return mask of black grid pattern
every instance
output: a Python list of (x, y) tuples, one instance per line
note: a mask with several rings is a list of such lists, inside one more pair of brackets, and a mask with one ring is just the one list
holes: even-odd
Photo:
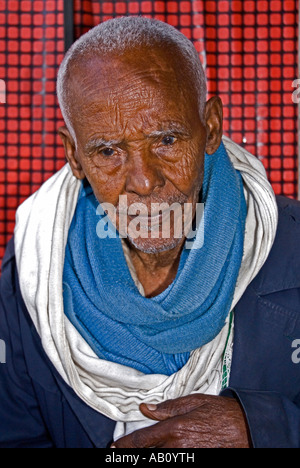
[[(207, 70), (209, 95), (220, 94), (224, 104), (224, 127), (227, 134), (262, 160), (276, 193), (297, 198), (297, 105), (292, 102), (292, 83), (297, 78), (298, 10), (298, 0), (244, 1), (228, 0), (126, 1), (74, 0), (74, 20), (75, 38), (79, 36), (98, 23), (113, 17), (127, 15), (142, 15), (156, 18), (171, 24), (193, 41)], [(6, 103), (0, 103), (0, 260), (4, 252), (4, 248), (13, 231), (16, 207), (65, 163), (63, 149), (56, 130), (62, 123), (55, 92), (55, 84), (58, 67), (62, 60), (65, 46), (64, 27), (64, 0), (0, 0), (0, 80), (4, 80), (7, 90)]]
[(298, 73), (298, 0), (265, 0), (237, 1), (233, 0), (205, 1), (124, 1), (74, 0), (75, 14), (75, 34), (76, 38), (101, 22), (114, 17), (128, 15), (141, 15), (155, 18), (170, 23), (192, 40), (207, 70), (209, 95), (218, 94), (222, 99), (224, 106), (224, 132), (235, 141), (255, 155), (263, 162), (276, 194), (283, 194), (297, 199), (297, 150), (298, 146), (297, 131), (297, 106), (292, 100), (292, 84)]
[(13, 233), (16, 209), (23, 200), (40, 187), (42, 183), (64, 164), (64, 154), (56, 131), (62, 120), (56, 97), (56, 74), (64, 53), (64, 37), (63, 0), (16, 1), (10, 0), (0, 0), (0, 77), (6, 84), (6, 104), (0, 104), (0, 224), (0, 260), (3, 255), (5, 245)]

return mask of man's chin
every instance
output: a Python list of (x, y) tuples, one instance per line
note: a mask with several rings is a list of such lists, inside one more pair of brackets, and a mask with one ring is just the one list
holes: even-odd
[(138, 250), (144, 253), (152, 254), (156, 254), (171, 250), (177, 247), (183, 243), (183, 239), (181, 238), (158, 239), (146, 238), (147, 239), (139, 237), (132, 239), (129, 235), (127, 238), (129, 242), (133, 246)]

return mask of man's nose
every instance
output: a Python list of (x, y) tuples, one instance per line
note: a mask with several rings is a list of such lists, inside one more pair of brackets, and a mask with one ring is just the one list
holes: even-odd
[(151, 159), (151, 154), (139, 152), (135, 152), (131, 156), (127, 174), (126, 183), (126, 191), (129, 192), (135, 193), (141, 196), (148, 196), (158, 187), (164, 186), (165, 182), (164, 178), (158, 165), (155, 161), (154, 155)]

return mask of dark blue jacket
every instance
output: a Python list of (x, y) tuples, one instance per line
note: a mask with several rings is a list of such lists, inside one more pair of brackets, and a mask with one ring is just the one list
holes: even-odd
[[(300, 447), (300, 362), (300, 349), (292, 348), (300, 341), (300, 203), (278, 196), (279, 214), (279, 223), (275, 242), (267, 261), (261, 271), (249, 286), (235, 310), (235, 328), (233, 357), (230, 381), (230, 386), (222, 394), (237, 397), (245, 410), (254, 447)], [(88, 407), (64, 382), (46, 356), (37, 333), (24, 304), (20, 293), (12, 240), (8, 245), (3, 262), (0, 289), (0, 339), (6, 342), (6, 364), (0, 364), (0, 447), (36, 447), (81, 448), (105, 447), (111, 442), (115, 423)]]

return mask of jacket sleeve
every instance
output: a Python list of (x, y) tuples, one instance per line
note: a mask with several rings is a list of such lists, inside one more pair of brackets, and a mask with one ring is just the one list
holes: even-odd
[(283, 395), (273, 392), (238, 389), (230, 387), (222, 391), (221, 395), (237, 398), (243, 408), (247, 420), (252, 443), (254, 448), (300, 448), (300, 393), (296, 401), (292, 401)]
[(2, 275), (0, 281), (0, 338), (1, 342), (0, 369), (0, 448), (52, 448), (52, 443), (44, 423), (31, 379), (28, 373), (22, 345), (22, 334), (20, 328), (18, 299), (15, 284), (15, 265), (12, 242), (8, 246), (2, 265)]

